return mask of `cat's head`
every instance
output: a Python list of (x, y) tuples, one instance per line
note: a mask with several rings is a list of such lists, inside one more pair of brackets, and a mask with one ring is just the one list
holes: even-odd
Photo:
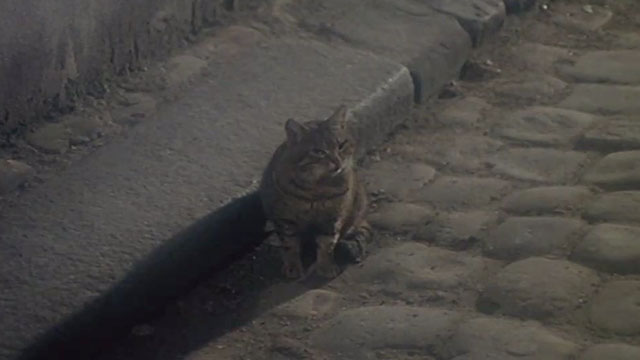
[(355, 148), (353, 139), (350, 135), (347, 125), (347, 108), (343, 104), (328, 119), (312, 124), (306, 125), (289, 118), (285, 125), (287, 137), (287, 159), (292, 175), (299, 184), (310, 187), (324, 181), (330, 181), (345, 174), (351, 170)]

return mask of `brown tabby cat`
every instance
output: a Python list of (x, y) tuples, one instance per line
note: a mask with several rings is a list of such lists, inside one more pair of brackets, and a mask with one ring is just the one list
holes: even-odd
[(371, 235), (370, 229), (365, 219), (367, 204), (366, 193), (353, 168), (355, 144), (347, 128), (347, 108), (343, 104), (326, 120), (301, 124), (290, 118), (285, 125), (287, 139), (276, 151), (265, 171), (261, 182), (260, 193), (265, 213), (274, 226), (283, 248), (283, 274), (289, 278), (300, 278), (304, 272), (301, 256), (302, 239), (309, 235), (314, 238), (317, 246), (316, 261), (308, 270), (308, 275), (314, 271), (322, 276), (332, 278), (338, 275), (339, 269), (334, 260), (334, 250), (338, 241), (355, 241), (362, 252), (364, 243)]

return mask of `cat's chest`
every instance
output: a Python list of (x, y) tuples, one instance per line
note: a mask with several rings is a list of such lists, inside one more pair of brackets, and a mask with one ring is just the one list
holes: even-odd
[(295, 199), (290, 199), (281, 203), (279, 211), (282, 215), (293, 220), (300, 225), (322, 225), (328, 223), (333, 223), (343, 216), (346, 205), (344, 197), (336, 197), (338, 198), (310, 201)]

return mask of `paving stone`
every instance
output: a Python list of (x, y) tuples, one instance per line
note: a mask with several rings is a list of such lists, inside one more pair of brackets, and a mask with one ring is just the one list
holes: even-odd
[(487, 37), (496, 32), (502, 27), (506, 14), (505, 5), (503, 0), (459, 0), (455, 1), (443, 0), (428, 0), (429, 4), (439, 11), (454, 16), (460, 23), (464, 29), (468, 32), (472, 39), (474, 46), (480, 46)]
[(491, 178), (463, 177), (454, 177), (447, 176), (439, 178), (432, 184), (417, 192), (410, 197), (416, 201), (423, 201), (442, 209), (453, 209), (477, 207), (485, 206), (501, 198), (508, 193), (511, 189), (510, 183), (499, 179)]
[(600, 344), (589, 347), (578, 359), (581, 360), (633, 360), (640, 359), (640, 347), (623, 344), (609, 343), (611, 344)]
[[(68, 129), (69, 137), (69, 143), (72, 145), (81, 145), (92, 141), (99, 138), (104, 134), (105, 120), (104, 118), (96, 114), (78, 114), (76, 115), (69, 116), (62, 120), (64, 126)], [(111, 119), (106, 114), (107, 121)]]
[(640, 51), (626, 50), (615, 50), (611, 51), (596, 51), (588, 52), (577, 59), (574, 64), (559, 67), (560, 72), (578, 82), (603, 83), (632, 84), (640, 84), (640, 55)]
[(27, 164), (16, 160), (0, 160), (0, 195), (6, 194), (14, 190), (23, 185), (35, 174), (35, 170)]
[(348, 310), (339, 314), (323, 327), (311, 333), (311, 344), (316, 348), (330, 354), (330, 358), (338, 360), (359, 360), (379, 358), (374, 354), (377, 350), (392, 349), (401, 350), (430, 349), (440, 345), (454, 330), (461, 318), (459, 314), (451, 311), (419, 307), (399, 306), (374, 306)]
[(498, 215), (494, 212), (478, 210), (465, 212), (443, 213), (435, 217), (430, 224), (422, 228), (415, 234), (415, 238), (419, 240), (428, 242), (439, 246), (458, 250), (462, 250), (467, 248), (475, 243), (479, 240), (479, 234), (485, 230), (488, 225), (496, 221)]
[(587, 32), (591, 31), (595, 31), (607, 25), (614, 15), (609, 9), (601, 6), (590, 4), (591, 12), (584, 11), (583, 5), (578, 3), (557, 3), (553, 5), (555, 14), (552, 18), (552, 22), (570, 29), (574, 29)]
[(572, 255), (572, 260), (591, 266), (600, 270), (623, 274), (640, 274), (640, 228), (628, 226), (609, 224), (601, 224), (594, 227), (579, 244), (575, 249)]
[(505, 80), (502, 79), (498, 80), (492, 85), (496, 94), (505, 98), (510, 99), (529, 101), (541, 101), (550, 98), (559, 93), (567, 87), (567, 83), (554, 77), (547, 75), (537, 75), (521, 79)]
[(494, 126), (493, 133), (505, 139), (518, 143), (542, 146), (551, 146), (566, 145), (571, 143), (596, 119), (593, 115), (576, 111), (549, 107), (535, 106), (506, 115), (504, 119)]
[(640, 121), (637, 119), (633, 120), (629, 119), (613, 119), (606, 121), (602, 121), (593, 128), (582, 135), (578, 142), (577, 146), (582, 149), (591, 150), (608, 153), (617, 151), (634, 150), (640, 149)]
[(383, 205), (376, 211), (368, 216), (369, 222), (374, 226), (384, 230), (397, 232), (410, 230), (422, 226), (430, 221), (434, 217), (434, 212), (432, 208), (428, 206), (408, 203), (388, 203)]
[(346, 43), (350, 46), (375, 53), (407, 66), (411, 72), (416, 86), (415, 92), (416, 100), (421, 102), (438, 92), (441, 87), (457, 76), (471, 49), (471, 40), (467, 33), (453, 17), (438, 12), (431, 6), (431, 1), (427, 2), (384, 0), (373, 1), (351, 0), (333, 0), (323, 1), (322, 6), (317, 6), (314, 1), (300, 1), (276, 0), (273, 6), (273, 14), (284, 21), (321, 36), (329, 41)]
[(451, 100), (447, 102), (445, 108), (437, 114), (437, 118), (443, 125), (460, 128), (461, 127), (475, 127), (483, 117), (483, 113), (490, 109), (492, 107), (486, 101), (476, 97), (465, 97), (460, 99)]
[(593, 184), (608, 190), (631, 190), (640, 189), (640, 149), (633, 151), (629, 151), (613, 153), (606, 156), (589, 169), (583, 177), (583, 181), (587, 183)]
[(640, 197), (640, 191), (620, 191), (601, 195), (588, 205), (583, 213), (583, 217), (590, 222), (603, 222), (626, 223), (640, 223)]
[(548, 73), (554, 69), (554, 66), (557, 62), (569, 60), (573, 58), (573, 52), (569, 49), (536, 43), (527, 43), (529, 42), (515, 46), (511, 52), (516, 64), (525, 70), (543, 73), (544, 72)]
[(371, 192), (377, 192), (381, 190), (390, 195), (398, 199), (406, 199), (406, 195), (411, 192), (420, 189), (433, 180), (436, 174), (435, 169), (425, 164), (419, 163), (415, 163), (399, 162), (391, 160), (385, 160), (373, 163), (370, 167), (361, 172), (360, 178), (365, 181), (367, 190)]
[(353, 286), (357, 284), (365, 285), (368, 291), (382, 292), (395, 298), (410, 297), (412, 293), (422, 297), (428, 297), (433, 292), (445, 291), (458, 292), (470, 289), (475, 289), (479, 280), (489, 271), (495, 268), (496, 262), (485, 258), (425, 245), (413, 242), (407, 242), (397, 246), (384, 249), (365, 260), (361, 267), (348, 268), (340, 277), (340, 281), (344, 282), (345, 286)]
[(540, 256), (550, 254), (564, 254), (569, 247), (573, 236), (585, 225), (582, 221), (575, 219), (555, 217), (511, 217), (486, 235), (483, 246), (485, 254), (498, 259), (515, 260), (535, 256)]
[(573, 179), (578, 171), (587, 163), (588, 159), (587, 155), (581, 152), (569, 151), (562, 151), (553, 149), (539, 148), (507, 148), (490, 157), (488, 163), (492, 165), (495, 173), (511, 177), (520, 180), (531, 181), (543, 183), (552, 183), (561, 184), (569, 182)]
[(523, 12), (530, 9), (535, 4), (537, 0), (504, 0), (504, 1), (506, 8), (507, 13), (510, 14)]
[(635, 114), (640, 113), (640, 104), (637, 100), (640, 96), (640, 87), (635, 86), (596, 84), (576, 84), (571, 94), (557, 105), (560, 107), (588, 112), (606, 114)]
[(617, 48), (630, 49), (640, 49), (640, 34), (633, 32), (619, 32), (611, 31), (610, 33), (614, 35), (614, 38), (612, 42), (612, 45)]
[(511, 213), (521, 215), (543, 215), (568, 212), (578, 209), (594, 195), (586, 186), (548, 186), (528, 189), (515, 192), (507, 197), (503, 203), (503, 209)]
[(440, 169), (445, 168), (454, 171), (472, 172), (486, 169), (486, 157), (500, 149), (503, 145), (501, 141), (485, 136), (453, 132), (438, 132), (414, 135), (405, 140), (401, 138), (394, 139), (394, 144), (391, 148), (392, 152), (405, 159), (416, 161), (424, 161)]
[(582, 266), (563, 260), (553, 260), (537, 257), (532, 257), (508, 265), (489, 279), (484, 291), (478, 302), (478, 307), (483, 311), (490, 313), (498, 313), (518, 317), (535, 319), (539, 320), (560, 317), (579, 308), (592, 293), (598, 283), (598, 277), (596, 272)]
[(606, 284), (592, 300), (589, 310), (589, 317), (592, 324), (601, 330), (620, 335), (636, 335), (640, 334), (640, 281), (632, 280), (618, 280)]
[(61, 123), (50, 123), (42, 126), (34, 131), (27, 134), (26, 139), (29, 144), (38, 150), (50, 154), (61, 154), (66, 152), (69, 147), (69, 130)]
[(125, 93), (121, 102), (121, 106), (112, 110), (112, 117), (114, 121), (119, 124), (133, 125), (147, 119), (151, 119), (157, 113), (157, 100), (150, 95), (143, 93)]
[(313, 289), (300, 296), (280, 305), (270, 312), (278, 316), (294, 318), (320, 318), (332, 313), (337, 310), (340, 304), (341, 296), (335, 292), (319, 289)]
[(459, 360), (572, 360), (580, 348), (575, 344), (553, 333), (534, 322), (523, 322), (503, 319), (483, 318), (476, 318), (462, 324), (455, 333), (448, 347), (446, 359)]

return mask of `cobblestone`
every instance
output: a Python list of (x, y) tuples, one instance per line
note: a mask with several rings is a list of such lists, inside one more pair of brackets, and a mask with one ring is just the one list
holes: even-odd
[(564, 48), (535, 43), (523, 43), (513, 49), (512, 54), (516, 63), (516, 64), (529, 71), (544, 72), (552, 71), (556, 63), (562, 60), (567, 60), (572, 59), (572, 51), (568, 49)]
[(568, 85), (567, 83), (555, 77), (544, 75), (539, 75), (535, 77), (522, 79), (516, 79), (504, 81), (499, 81), (495, 86), (495, 90), (496, 94), (503, 97), (517, 100), (536, 101), (542, 101), (548, 99), (564, 90)]
[(615, 344), (598, 344), (587, 349), (579, 358), (579, 360), (632, 360), (640, 359), (640, 347), (623, 344)]
[[(375, 350), (392, 349), (411, 351), (427, 351), (432, 348), (440, 346), (447, 336), (451, 334), (462, 316), (454, 312), (420, 307), (398, 306), (374, 306), (350, 310), (340, 313), (325, 326), (311, 334), (311, 343), (317, 348), (331, 355), (331, 359), (341, 360), (364, 359), (373, 359)], [(422, 356), (431, 355), (427, 353)]]
[(427, 165), (420, 163), (399, 163), (386, 160), (375, 163), (361, 174), (361, 178), (365, 181), (367, 189), (374, 192), (382, 190), (387, 194), (391, 195), (398, 199), (402, 199), (406, 198), (407, 194), (420, 189), (433, 180), (436, 174), (436, 170)]
[(490, 313), (498, 313), (513, 316), (541, 320), (549, 318), (557, 319), (578, 309), (592, 293), (598, 283), (598, 278), (595, 272), (585, 267), (562, 260), (553, 260), (542, 258), (529, 258), (508, 265), (490, 279), (479, 301), (480, 309)]
[(582, 207), (585, 202), (592, 198), (593, 194), (586, 186), (549, 186), (547, 187), (540, 187), (523, 190), (514, 193), (505, 198), (503, 204), (503, 209), (511, 213), (521, 215), (546, 215), (571, 212)]
[(384, 230), (398, 231), (409, 230), (427, 223), (433, 218), (434, 212), (432, 208), (428, 206), (408, 203), (385, 203), (377, 211), (369, 216), (370, 223), (374, 226)]
[(608, 190), (631, 190), (640, 189), (640, 151), (627, 151), (609, 154), (598, 162), (590, 169), (586, 173), (583, 178), (585, 182), (599, 186)]
[(640, 113), (640, 104), (637, 100), (640, 96), (640, 87), (632, 86), (595, 84), (577, 84), (574, 88), (572, 93), (564, 100), (559, 105), (560, 107), (593, 113), (610, 114), (636, 114)]
[(582, 217), (591, 222), (637, 223), (640, 223), (640, 211), (637, 210), (640, 206), (640, 191), (621, 191), (619, 192), (606, 193), (599, 196), (586, 207)]
[(432, 134), (418, 136), (410, 138), (410, 143), (403, 142), (392, 147), (393, 153), (409, 160), (414, 160), (424, 161), (433, 165), (440, 169), (447, 169), (453, 171), (465, 171), (474, 172), (486, 169), (486, 154), (495, 152), (503, 146), (501, 141), (484, 136), (460, 133), (437, 132)]
[(592, 150), (608, 153), (611, 152), (640, 149), (640, 121), (628, 119), (611, 119), (609, 120), (600, 122), (597, 126), (583, 134), (578, 142), (578, 146), (583, 149)]
[(593, 325), (601, 330), (612, 333), (622, 335), (635, 335), (640, 334), (640, 281), (630, 280), (616, 280), (605, 285), (593, 299), (590, 305), (589, 312), (589, 317)]
[(418, 301), (432, 298), (434, 294), (450, 292), (457, 294), (466, 289), (475, 289), (477, 281), (486, 273), (492, 271), (497, 263), (488, 259), (411, 242), (407, 242), (393, 247), (384, 249), (379, 253), (371, 256), (361, 267), (348, 269), (343, 275), (343, 281), (347, 284), (368, 284), (370, 290), (399, 298), (405, 298)]
[(586, 154), (572, 151), (564, 151), (542, 148), (513, 148), (503, 150), (489, 159), (495, 173), (511, 177), (520, 180), (544, 183), (549, 183), (564, 184), (570, 181), (587, 162), (588, 158)]
[(547, 330), (536, 323), (524, 323), (510, 320), (487, 318), (477, 318), (464, 323), (458, 328), (448, 348), (447, 355), (456, 360), (474, 360), (478, 359), (495, 360), (543, 360), (567, 360), (572, 359), (579, 349), (577, 345)]
[(536, 106), (508, 114), (504, 119), (494, 126), (493, 132), (502, 138), (513, 142), (539, 146), (553, 146), (566, 145), (572, 143), (596, 118), (592, 115), (576, 111), (546, 107)]
[(460, 250), (466, 249), (476, 243), (479, 239), (480, 235), (488, 226), (496, 221), (498, 215), (494, 212), (479, 210), (474, 211), (447, 213), (443, 213), (436, 216), (431, 223), (418, 230), (416, 234), (416, 239), (425, 241), (442, 247)]
[(573, 237), (584, 225), (582, 221), (575, 219), (555, 217), (511, 217), (486, 235), (483, 243), (484, 253), (489, 256), (500, 259), (515, 260), (533, 256), (538, 256), (550, 254), (563, 254), (568, 252)]
[(613, 51), (601, 51), (589, 52), (577, 59), (574, 65), (561, 67), (561, 73), (580, 82), (599, 83), (636, 84), (640, 84), (640, 71), (638, 71), (638, 65), (640, 62), (640, 51), (622, 50), (615, 50)]
[(594, 5), (590, 5), (588, 12), (578, 3), (561, 3), (553, 6), (558, 10), (556, 15), (552, 19), (553, 22), (561, 26), (568, 28), (586, 32), (599, 30), (607, 24), (612, 19), (613, 15), (611, 11), (605, 7)]
[(609, 224), (601, 224), (594, 227), (579, 244), (573, 252), (572, 259), (583, 264), (605, 271), (623, 274), (640, 274), (640, 228), (628, 226)]
[(511, 185), (507, 182), (499, 179), (491, 178), (463, 177), (455, 177), (445, 176), (437, 179), (434, 183), (415, 193), (410, 197), (418, 201), (424, 201), (438, 208), (455, 210), (462, 208), (469, 208), (485, 206), (501, 198), (511, 190)]

